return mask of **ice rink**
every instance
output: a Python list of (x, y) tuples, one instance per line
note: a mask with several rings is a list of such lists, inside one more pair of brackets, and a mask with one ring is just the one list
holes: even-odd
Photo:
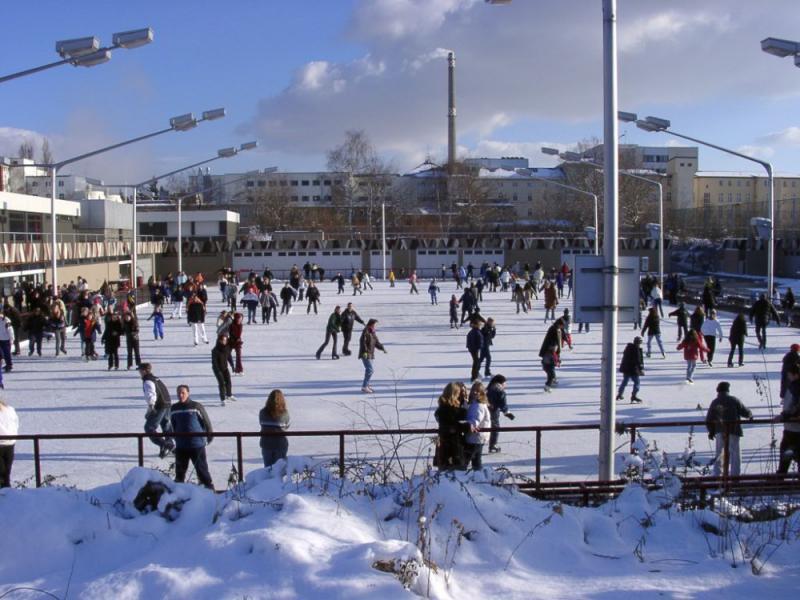
[[(374, 282), (375, 289), (353, 298), (351, 287), (337, 297), (335, 283), (323, 283), (320, 313), (307, 315), (305, 303), (297, 303), (290, 316), (279, 316), (279, 323), (244, 325), (244, 374), (233, 378), (233, 392), (239, 401), (220, 406), (210, 360), (211, 345), (193, 346), (191, 330), (184, 319), (166, 320), (164, 341), (153, 340), (149, 306), (139, 308), (142, 360), (150, 362), (175, 399), (175, 387), (182, 382), (191, 385), (193, 399), (205, 404), (216, 431), (258, 431), (258, 413), (271, 389), (280, 387), (286, 395), (294, 431), (330, 429), (378, 429), (386, 427), (435, 427), (433, 413), (439, 393), (449, 380), (469, 381), (470, 358), (464, 345), (468, 327), (449, 329), (448, 302), (452, 293), (460, 293), (452, 281), (440, 283), (439, 306), (432, 306), (425, 281), (419, 284), (420, 295), (411, 295), (406, 281), (399, 281), (394, 289), (384, 282)], [(68, 357), (55, 358), (52, 342), (46, 343), (42, 357), (27, 357), (26, 345), (5, 380), (5, 398), (19, 413), (22, 433), (141, 432), (144, 420), (145, 406), (138, 372), (125, 370), (125, 343), (120, 350), (121, 370), (109, 372), (103, 358), (88, 363), (80, 359), (78, 337), (68, 337)], [(550, 393), (543, 392), (544, 377), (538, 353), (546, 327), (541, 299), (534, 302), (533, 313), (517, 315), (509, 293), (485, 291), (480, 314), (497, 320), (492, 371), (507, 376), (509, 408), (518, 417), (512, 422), (502, 418), (501, 425), (531, 425), (595, 423), (599, 420), (601, 325), (593, 325), (590, 333), (579, 333), (573, 323), (573, 350), (564, 349), (558, 387)], [(642, 378), (641, 405), (629, 405), (630, 387), (617, 407), (618, 421), (702, 419), (720, 380), (731, 381), (733, 393), (761, 418), (779, 411), (778, 387), (781, 359), (792, 343), (800, 340), (795, 330), (770, 326), (768, 350), (758, 352), (751, 325), (743, 368), (726, 369), (728, 341), (721, 341), (714, 367), (698, 366), (693, 385), (686, 384), (683, 354), (675, 349), (677, 331), (674, 318), (661, 321), (667, 358), (646, 359), (646, 375)], [(61, 483), (83, 488), (118, 481), (137, 463), (136, 440), (42, 441), (42, 475), (52, 475)], [(356, 356), (362, 325), (356, 324), (352, 356), (331, 360), (329, 346), (318, 361), (313, 354), (324, 339), (325, 322), (336, 304), (343, 306), (351, 300), (362, 319), (378, 318), (378, 336), (389, 352), (376, 354), (373, 394), (360, 393), (363, 366)], [(579, 479), (596, 477), (598, 436), (595, 431), (544, 433), (542, 443), (542, 472), (544, 478)], [(501, 433), (499, 454), (484, 455), (484, 465), (504, 466), (521, 475), (533, 475), (535, 443), (533, 433)], [(743, 473), (757, 473), (768, 469), (772, 436), (780, 437), (781, 427), (747, 427), (743, 441)], [(218, 438), (209, 448), (211, 470), (217, 488), (224, 487), (236, 457), (235, 440)], [(330, 461), (338, 456), (338, 438), (291, 438), (289, 453)], [(686, 429), (643, 433), (660, 448), (681, 454), (690, 438)], [(430, 435), (402, 447), (403, 460), (419, 469), (432, 455)], [(19, 441), (12, 479), (20, 482), (33, 476), (32, 443)], [(213, 345), (214, 322), (223, 306), (216, 283), (209, 288), (207, 327)], [(357, 442), (347, 439), (347, 459), (369, 456), (381, 450), (367, 439)], [(257, 437), (244, 440), (246, 471), (262, 466)], [(171, 461), (158, 459), (156, 446), (145, 440), (145, 466), (167, 469)], [(692, 440), (700, 460), (711, 460), (711, 445), (703, 429)], [(637, 334), (631, 324), (620, 324), (618, 352)], [(768, 379), (769, 394), (758, 394), (754, 376)], [(617, 437), (619, 452), (627, 452), (628, 436)], [(722, 314), (720, 320), (726, 335), (733, 315)], [(556, 311), (557, 317), (572, 302), (564, 299)]]

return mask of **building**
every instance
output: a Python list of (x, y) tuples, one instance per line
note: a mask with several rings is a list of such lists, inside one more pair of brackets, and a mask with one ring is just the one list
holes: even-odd
[[(181, 210), (182, 238), (186, 240), (196, 239), (203, 240), (219, 240), (231, 242), (235, 240), (237, 236), (240, 220), (238, 213), (222, 209), (214, 210), (190, 210)], [(156, 206), (144, 206), (137, 212), (138, 234), (142, 236), (152, 236), (169, 240), (176, 240), (178, 236), (177, 218), (178, 214), (175, 208), (164, 209), (160, 204)]]

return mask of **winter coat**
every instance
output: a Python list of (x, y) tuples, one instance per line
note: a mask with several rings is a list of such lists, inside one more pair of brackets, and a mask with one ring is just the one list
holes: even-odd
[[(10, 406), (6, 406), (0, 409), (0, 435), (6, 435), (15, 436), (19, 434), (19, 418), (14, 408)], [(13, 446), (17, 442), (14, 440), (0, 440), (0, 446)]]
[(186, 309), (187, 311), (187, 319), (188, 323), (205, 323), (206, 311), (204, 304), (198, 299), (193, 299), (188, 302)]
[[(262, 408), (259, 413), (259, 420), (261, 428), (261, 433), (286, 431), (290, 425), (290, 417), (288, 411), (281, 415), (276, 419), (272, 418), (267, 412), (266, 408)], [(269, 436), (262, 436), (260, 439), (260, 447), (270, 449), (280, 449), (287, 438), (282, 435), (273, 435)]]
[(641, 331), (641, 335), (645, 335), (645, 332), (647, 332), (649, 336), (656, 336), (661, 334), (660, 323), (660, 316), (656, 313), (650, 312), (645, 319), (642, 330)]
[(319, 301), (321, 295), (318, 287), (314, 286), (309, 288), (306, 293), (306, 298), (311, 302)]
[(697, 331), (702, 331), (702, 326), (705, 320), (705, 315), (700, 311), (695, 310), (690, 317), (690, 328)]
[(675, 310), (667, 314), (671, 317), (676, 315), (677, 319), (677, 325), (685, 327), (688, 325), (688, 317), (689, 319), (688, 311), (681, 305)]
[(360, 338), (359, 345), (359, 357), (362, 358), (374, 359), (375, 349), (384, 351), (384, 348), (378, 339), (374, 330), (367, 327), (365, 327)]
[(465, 441), (469, 444), (486, 444), (489, 442), (490, 432), (483, 430), (491, 428), (491, 418), (488, 404), (474, 401), (469, 403), (467, 413), (467, 420), (471, 426), (482, 430), (478, 432), (470, 432), (465, 435)]
[(779, 315), (771, 303), (765, 299), (760, 298), (752, 305), (749, 315), (751, 323), (755, 318), (755, 324), (759, 326), (766, 326), (768, 323), (771, 316), (774, 319), (776, 323), (779, 323)]
[(167, 387), (162, 381), (151, 373), (149, 373), (142, 378), (144, 395), (149, 409), (161, 410), (170, 408), (171, 404), (171, 398)]
[(123, 321), (111, 319), (109, 322), (104, 335), (104, 341), (106, 350), (115, 350), (119, 349), (122, 335), (123, 335)]
[(550, 285), (544, 289), (544, 305), (546, 309), (554, 309), (558, 304), (557, 291), (554, 285)]
[(493, 340), (496, 335), (496, 327), (492, 325), (485, 324), (481, 330), (483, 337), (483, 348), (488, 348), (493, 345)]
[(473, 326), (468, 333), (466, 337), (466, 348), (471, 352), (478, 352), (482, 349), (484, 342), (484, 338), (481, 330)]
[(494, 384), (489, 387), (487, 391), (487, 396), (489, 403), (490, 412), (497, 411), (504, 413), (504, 414), (508, 412), (507, 399), (506, 391), (498, 384)]
[(728, 338), (730, 342), (742, 344), (744, 343), (744, 338), (748, 336), (747, 326), (747, 321), (743, 314), (734, 319), (731, 325)]
[(42, 335), (47, 324), (46, 317), (42, 314), (32, 314), (27, 318), (26, 329), (30, 336), (40, 336)]
[(632, 343), (628, 343), (623, 353), (619, 369), (622, 374), (628, 376), (640, 376), (644, 375), (644, 362), (643, 351), (640, 345)]
[(123, 332), (125, 336), (127, 341), (132, 342), (139, 339), (139, 328), (138, 323), (135, 317), (133, 317), (129, 320), (123, 319)]
[(705, 320), (701, 328), (701, 331), (704, 337), (705, 338), (710, 337), (714, 337), (718, 339), (722, 339), (724, 337), (724, 333), (718, 320), (709, 318)]
[(464, 435), (470, 428), (467, 419), (467, 409), (462, 407), (456, 407), (448, 405), (440, 405), (434, 413), (438, 424), (438, 445), (434, 463), (441, 469), (465, 469)]
[(748, 419), (752, 419), (752, 414), (750, 410), (746, 408), (739, 399), (724, 392), (720, 392), (710, 405), (706, 417), (706, 426), (709, 433), (713, 435), (722, 434), (726, 433), (740, 437), (744, 434), (741, 425), (738, 421), (743, 418)]
[(199, 433), (206, 432), (206, 436), (189, 437), (175, 436), (175, 444), (177, 449), (201, 448), (213, 441), (213, 429), (209, 418), (202, 404), (189, 399), (185, 402), (178, 402), (172, 405), (170, 418), (174, 432), (179, 433)]
[(800, 380), (788, 384), (782, 403), (782, 411), (779, 417), (784, 424), (784, 430), (791, 432), (800, 433)]
[(699, 359), (701, 351), (708, 352), (708, 349), (703, 342), (698, 339), (697, 341), (691, 340), (683, 340), (677, 347), (678, 350), (683, 349), (684, 360), (690, 361), (691, 360), (696, 361)]
[(291, 286), (287, 287), (286, 286), (280, 290), (280, 297), (283, 302), (286, 303), (290, 301), (296, 297), (296, 292)]
[(211, 354), (213, 371), (218, 372), (223, 372), (228, 370), (228, 359), (231, 349), (227, 344), (222, 345), (218, 342), (213, 348)]
[(351, 332), (354, 326), (355, 322), (361, 323), (363, 326), (364, 322), (355, 310), (350, 309), (346, 309), (340, 313), (340, 317), (341, 327), (342, 331)]
[(787, 387), (789, 383), (787, 375), (787, 371), (790, 366), (800, 363), (800, 354), (795, 351), (791, 350), (782, 358), (782, 365), (779, 397), (783, 399)]
[(339, 333), (341, 329), (341, 316), (339, 313), (333, 312), (329, 317), (326, 328), (326, 332), (333, 334), (335, 333)]
[(230, 326), (228, 330), (229, 340), (229, 346), (232, 348), (241, 348), (243, 343), (242, 337), (243, 333), (243, 325), (241, 319), (234, 319)]
[(548, 329), (540, 347), (539, 356), (543, 357), (548, 353), (550, 348), (554, 346), (557, 348), (562, 348), (562, 329), (555, 324), (552, 324)]

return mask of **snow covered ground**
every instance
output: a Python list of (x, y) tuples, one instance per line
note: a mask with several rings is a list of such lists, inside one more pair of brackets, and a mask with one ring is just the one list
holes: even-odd
[[(244, 376), (232, 378), (237, 402), (221, 408), (210, 364), (210, 345), (193, 346), (190, 329), (184, 320), (167, 320), (165, 340), (155, 342), (150, 334), (149, 311), (141, 310), (142, 356), (173, 392), (179, 383), (189, 383), (194, 399), (205, 403), (215, 429), (222, 431), (258, 431), (258, 413), (271, 389), (280, 388), (286, 394), (294, 430), (401, 427), (435, 427), (433, 412), (439, 393), (449, 380), (469, 380), (470, 360), (464, 344), (467, 328), (449, 329), (447, 303), (456, 286), (450, 281), (443, 283), (438, 306), (431, 306), (424, 282), (419, 296), (410, 296), (405, 281), (393, 289), (383, 282), (374, 283), (376, 289), (354, 298), (350, 292), (337, 298), (335, 285), (323, 283), (320, 315), (307, 315), (304, 304), (276, 323), (244, 326)], [(141, 432), (145, 407), (137, 372), (124, 370), (125, 350), (121, 348), (122, 369), (109, 373), (102, 359), (87, 364), (79, 358), (79, 340), (70, 336), (67, 357), (55, 358), (52, 343), (45, 346), (44, 357), (19, 357), (6, 380), (5, 399), (19, 411), (22, 433)], [(593, 325), (590, 333), (579, 334), (573, 325), (574, 351), (565, 350), (557, 389), (546, 395), (538, 352), (545, 329), (541, 301), (535, 302), (532, 314), (517, 314), (506, 293), (485, 293), (481, 312), (497, 321), (492, 370), (508, 377), (509, 404), (517, 420), (501, 420), (502, 426), (598, 422), (601, 325)], [(771, 327), (767, 352), (757, 352), (752, 326), (743, 368), (726, 369), (727, 341), (722, 343), (713, 368), (699, 366), (694, 385), (685, 384), (683, 353), (675, 350), (676, 328), (673, 318), (663, 323), (667, 359), (646, 360), (647, 373), (642, 380), (642, 405), (629, 405), (630, 384), (624, 402), (618, 403), (618, 421), (702, 419), (719, 380), (730, 380), (733, 392), (759, 417), (768, 417), (778, 404), (778, 377), (782, 356), (800, 337), (794, 329)], [(83, 488), (118, 481), (136, 462), (136, 441), (132, 440), (42, 441), (43, 474), (57, 477), (58, 482)], [(330, 346), (318, 362), (313, 355), (324, 338), (325, 323), (335, 304), (353, 301), (362, 319), (378, 318), (378, 335), (389, 352), (375, 357), (374, 396), (359, 392), (364, 369), (356, 356), (361, 326), (356, 324), (353, 356), (330, 360)], [(548, 432), (543, 435), (543, 475), (548, 478), (596, 477), (597, 432)], [(535, 443), (533, 433), (501, 434), (502, 453), (485, 457), (488, 464), (531, 475), (534, 463)], [(761, 473), (763, 459), (768, 458), (772, 427), (749, 427), (743, 440), (745, 472)], [(218, 488), (224, 486), (236, 456), (234, 439), (218, 439), (208, 448), (211, 471)], [(290, 453), (330, 460), (338, 456), (338, 438), (291, 438)], [(668, 450), (682, 452), (689, 438), (686, 430), (648, 431), (646, 436)], [(20, 482), (33, 474), (31, 442), (19, 442), (13, 476)], [(245, 472), (261, 465), (257, 438), (245, 439)], [(431, 449), (428, 437), (405, 446), (405, 457), (427, 459)], [(379, 451), (373, 444), (347, 439), (347, 456)], [(701, 459), (710, 460), (711, 445), (702, 430), (693, 440)], [(222, 305), (215, 288), (210, 291), (208, 334)], [(157, 456), (156, 447), (145, 441), (146, 466), (167, 467)], [(619, 327), (619, 353), (635, 334), (631, 324)], [(752, 376), (768, 377), (771, 396), (758, 393)], [(723, 314), (720, 321), (726, 334), (732, 316)], [(624, 453), (627, 437), (620, 436), (617, 443)]]
[[(579, 509), (534, 501), (494, 484), (497, 475), (422, 476), (431, 448), (427, 436), (403, 447), (402, 460), (418, 474), (411, 482), (382, 488), (369, 475), (343, 484), (326, 467), (338, 454), (337, 438), (291, 438), (289, 462), (267, 472), (261, 465), (257, 439), (245, 440), (247, 483), (218, 496), (192, 485), (174, 485), (155, 470), (136, 468), (136, 443), (132, 440), (42, 442), (43, 473), (75, 487), (0, 491), (0, 594), (16, 586), (43, 588), (61, 598), (391, 598), (408, 596), (397, 576), (375, 567), (399, 571), (413, 593), (440, 598), (618, 597), (628, 591), (655, 597), (790, 597), (800, 582), (795, 544), (781, 546), (756, 577), (739, 544), (754, 526), (732, 525), (707, 512), (679, 513), (661, 508), (664, 498), (630, 487), (621, 498), (598, 509)], [(470, 376), (464, 329), (449, 330), (447, 302), (455, 284), (443, 283), (439, 306), (432, 306), (422, 283), (420, 296), (409, 296), (407, 283), (393, 289), (381, 282), (363, 296), (336, 297), (334, 285), (324, 284), (321, 314), (306, 316), (304, 305), (275, 324), (245, 326), (244, 376), (233, 378), (238, 402), (219, 407), (208, 345), (194, 347), (185, 321), (167, 320), (165, 341), (153, 341), (142, 318), (142, 355), (171, 389), (188, 382), (194, 399), (204, 402), (217, 431), (257, 431), (258, 412), (271, 388), (286, 392), (294, 430), (434, 426), (433, 407), (445, 382)], [(104, 361), (85, 363), (79, 359), (77, 338), (70, 338), (68, 358), (55, 359), (51, 343), (42, 358), (21, 356), (6, 380), (5, 399), (18, 409), (23, 433), (141, 431), (144, 412), (140, 380), (134, 371), (107, 372)], [(506, 293), (486, 293), (481, 312), (497, 320), (493, 371), (509, 377), (509, 401), (518, 425), (597, 422), (599, 408), (600, 326), (580, 335), (573, 327), (574, 350), (565, 352), (557, 390), (544, 394), (538, 350), (545, 329), (540, 301), (529, 315), (516, 315)], [(647, 360), (640, 405), (618, 404), (619, 420), (702, 418), (720, 380), (732, 381), (732, 390), (760, 417), (769, 416), (776, 407), (781, 356), (798, 337), (797, 331), (771, 327), (769, 349), (762, 354), (749, 343), (744, 368), (728, 369), (721, 354), (713, 368), (699, 367), (693, 387), (685, 383), (682, 355), (675, 350), (676, 328), (673, 321), (663, 327), (668, 359)], [(362, 367), (355, 357), (314, 359), (333, 305), (353, 300), (362, 318), (379, 318), (378, 334), (390, 354), (377, 354), (373, 396), (360, 394)], [(544, 434), (543, 465), (545, 478), (596, 478), (596, 432)], [(485, 456), (485, 464), (530, 476), (534, 466), (533, 434), (502, 433), (502, 453)], [(767, 469), (772, 428), (750, 427), (744, 437), (745, 473)], [(234, 440), (216, 439), (208, 450), (216, 487), (224, 489), (235, 457)], [(169, 489), (154, 513), (142, 515), (131, 504), (146, 479), (161, 479)], [(680, 455), (688, 443), (687, 431), (644, 433), (660, 447)], [(33, 476), (31, 443), (19, 442), (13, 477), (19, 483)], [(377, 444), (347, 442), (348, 459), (377, 457)], [(146, 441), (146, 467), (167, 469), (170, 461), (158, 459), (153, 445)], [(710, 446), (703, 431), (692, 439), (701, 459), (710, 460)], [(620, 326), (620, 350), (634, 335), (631, 324)], [(753, 376), (768, 377), (768, 394), (757, 394)], [(209, 315), (216, 315), (223, 305), (212, 289)], [(627, 436), (618, 438), (621, 454), (627, 451)], [(19, 591), (7, 597), (39, 597)], [(726, 332), (731, 315), (722, 315)]]

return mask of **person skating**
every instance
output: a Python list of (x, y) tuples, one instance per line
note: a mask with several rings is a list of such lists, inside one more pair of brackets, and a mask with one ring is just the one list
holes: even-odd
[(544, 305), (545, 311), (544, 322), (548, 322), (548, 317), (555, 320), (555, 309), (558, 304), (558, 300), (555, 287), (553, 285), (549, 280), (545, 280), (543, 286), (540, 291), (543, 291), (544, 297)]
[(471, 429), (467, 419), (467, 407), (462, 402), (461, 394), (462, 388), (456, 382), (450, 382), (445, 387), (438, 400), (437, 408), (434, 415), (438, 425), (437, 447), (434, 456), (434, 464), (440, 471), (461, 470), (465, 469), (465, 434)]
[(29, 343), (29, 349), (28, 356), (32, 356), (35, 350), (38, 356), (42, 356), (42, 341), (47, 323), (47, 321), (40, 308), (36, 307), (28, 317), (26, 327)]
[(412, 271), (408, 278), (408, 281), (410, 285), (410, 289), (409, 294), (419, 294), (419, 292), (416, 285), (418, 280), (417, 275), (415, 270)]
[(345, 280), (343, 275), (339, 272), (334, 279), (337, 284), (337, 295), (343, 294), (345, 290)]
[(466, 463), (474, 470), (482, 469), (482, 459), (483, 447), (490, 441), (490, 433), (485, 430), (491, 428), (491, 418), (486, 391), (483, 384), (479, 381), (472, 384), (467, 411), (467, 420), (470, 426), (470, 430), (465, 437), (467, 457)]
[(703, 352), (708, 352), (708, 348), (705, 345), (697, 330), (691, 329), (685, 339), (677, 346), (677, 350), (683, 350), (687, 367), (686, 372), (686, 379), (687, 383), (693, 383), (693, 374), (696, 368), (697, 361)]
[(791, 345), (789, 350), (782, 359), (782, 364), (780, 386), (779, 397), (783, 399), (789, 384), (788, 375), (789, 368), (793, 365), (800, 364), (800, 344), (795, 343)]
[(127, 369), (131, 369), (134, 363), (137, 367), (141, 364), (139, 340), (139, 328), (137, 318), (130, 312), (125, 312), (122, 319), (123, 325), (123, 332), (126, 340), (127, 362)]
[(105, 331), (103, 335), (104, 345), (108, 361), (108, 370), (114, 369), (119, 370), (119, 350), (124, 332), (124, 328), (119, 313), (112, 313)]
[(524, 289), (520, 283), (516, 283), (513, 288), (512, 294), (513, 300), (516, 305), (516, 314), (520, 314), (520, 307), (524, 313), (528, 313), (528, 302), (525, 296)]
[(677, 319), (677, 325), (678, 329), (676, 341), (680, 342), (685, 337), (688, 332), (689, 315), (683, 302), (681, 302), (676, 309), (668, 314), (669, 317), (675, 316)]
[(153, 320), (153, 335), (155, 340), (164, 339), (164, 318), (161, 307), (160, 305), (156, 305), (147, 320)]
[(292, 303), (293, 299), (296, 297), (296, 293), (293, 287), (290, 286), (288, 282), (286, 282), (280, 292), (280, 298), (282, 302), (281, 309), (281, 315), (291, 313)]
[(787, 384), (782, 403), (782, 412), (774, 419), (785, 424), (779, 449), (779, 459), (778, 474), (787, 474), (792, 462), (800, 463), (800, 365), (794, 364), (787, 368)]
[(393, 270), (391, 270), (390, 269), (388, 278), (389, 280), (390, 288), (394, 288), (395, 287), (396, 277)]
[(361, 280), (356, 272), (353, 272), (351, 278), (351, 283), (353, 290), (353, 296), (356, 296), (358, 294), (363, 294), (363, 290), (361, 284)]
[(466, 287), (463, 292), (459, 302), (461, 305), (461, 319), (460, 323), (462, 324), (471, 319), (473, 313), (477, 312), (477, 300), (471, 287)]
[(279, 460), (287, 458), (288, 450), (288, 439), (286, 435), (281, 435), (290, 427), (290, 418), (283, 392), (277, 388), (270, 392), (263, 408), (259, 412), (259, 420), (261, 431), (260, 445), (264, 467), (269, 467)]
[(333, 340), (332, 353), (332, 359), (339, 359), (339, 356), (337, 352), (338, 334), (341, 330), (341, 307), (337, 305), (331, 314), (326, 325), (325, 340), (316, 352), (316, 359), (321, 359), (322, 353), (330, 341)]
[(372, 393), (373, 391), (369, 384), (372, 376), (374, 372), (373, 361), (375, 357), (375, 349), (388, 353), (377, 337), (376, 331), (377, 319), (368, 319), (367, 324), (361, 334), (359, 345), (359, 355), (365, 368), (365, 372), (362, 384), (361, 391), (365, 393)]
[(471, 376), (470, 381), (479, 381), (480, 365), (480, 355), (484, 342), (483, 335), (481, 331), (481, 322), (477, 319), (470, 320), (470, 329), (466, 337), (466, 347), (472, 359)]
[(786, 326), (790, 326), (792, 321), (792, 313), (796, 302), (794, 294), (792, 288), (787, 288), (787, 291), (782, 301), (782, 307), (784, 311), (785, 322)]
[(211, 422), (202, 404), (191, 399), (189, 385), (182, 384), (177, 387), (178, 402), (171, 406), (171, 423), (175, 433), (203, 433), (203, 436), (177, 436), (175, 442), (175, 481), (183, 484), (190, 460), (194, 468), (199, 482), (205, 487), (213, 491), (214, 487), (208, 467), (205, 446), (213, 441), (213, 430)]
[[(491, 378), (487, 391), (492, 430), (500, 427), (500, 421), (499, 417), (501, 413), (511, 420), (515, 420), (515, 415), (508, 411), (506, 388), (507, 384), (506, 376), (499, 374)], [(492, 431), (489, 437), (489, 453), (496, 453), (502, 450), (497, 444), (499, 437), (499, 431)]]
[(172, 425), (170, 420), (171, 400), (168, 390), (164, 383), (152, 373), (152, 365), (148, 363), (141, 363), (138, 367), (138, 371), (143, 383), (143, 392), (147, 407), (145, 418), (144, 431), (150, 435), (150, 441), (159, 447), (159, 457), (163, 458), (172, 452), (176, 446), (172, 437), (157, 437), (152, 435), (160, 428), (163, 434), (172, 434)]
[[(11, 474), (14, 458), (15, 440), (0, 440), (0, 488), (7, 488), (11, 486)], [(0, 435), (15, 436), (19, 435), (19, 419), (15, 409), (0, 399)]]
[(225, 406), (226, 401), (234, 401), (237, 399), (232, 395), (231, 376), (229, 368), (230, 355), (231, 349), (229, 345), (229, 339), (227, 334), (221, 334), (217, 336), (217, 341), (211, 352), (212, 370), (217, 381), (221, 404)]
[(3, 312), (0, 312), (0, 353), (4, 363), (3, 372), (11, 372), (13, 368), (12, 347), (15, 339), (13, 326), (10, 321)]
[(750, 324), (755, 320), (755, 331), (759, 344), (759, 349), (766, 349), (767, 339), (767, 329), (770, 319), (773, 318), (777, 325), (780, 326), (780, 318), (774, 307), (766, 298), (765, 294), (761, 294), (759, 298), (752, 306), (749, 314)]
[(689, 318), (689, 325), (690, 329), (698, 332), (702, 332), (702, 326), (705, 320), (706, 315), (704, 309), (699, 304), (692, 313)]
[(459, 328), (460, 324), (458, 314), (458, 308), (460, 301), (457, 299), (456, 295), (452, 295), (449, 304), (450, 324), (450, 328)]
[(172, 291), (172, 312), (170, 318), (173, 319), (180, 319), (183, 317), (184, 295), (184, 291), (182, 286), (176, 284)]
[(666, 358), (664, 349), (661, 338), (660, 317), (656, 307), (652, 306), (649, 310), (641, 331), (643, 337), (647, 331), (647, 357), (651, 357), (651, 347), (653, 338), (656, 339), (662, 358)]
[(259, 297), (255, 286), (248, 286), (242, 298), (242, 303), (247, 310), (248, 319), (247, 323), (252, 324), (257, 322), (256, 313), (259, 303)]
[(630, 403), (641, 403), (642, 401), (638, 394), (640, 387), (640, 377), (644, 375), (644, 358), (642, 348), (642, 338), (637, 336), (632, 343), (627, 344), (622, 357), (619, 369), (623, 376), (623, 379), (619, 387), (616, 400), (622, 400), (628, 381), (633, 381), (633, 388)]
[(306, 293), (307, 303), (307, 314), (311, 314), (310, 313), (313, 306), (314, 313), (318, 315), (318, 305), (320, 301), (320, 296), (321, 296), (319, 288), (313, 282), (309, 282), (309, 286)]
[(76, 329), (75, 335), (80, 335), (83, 346), (84, 360), (95, 360), (99, 357), (95, 351), (95, 343), (97, 338), (97, 334), (102, 332), (99, 322), (93, 313), (87, 310), (81, 317), (79, 321), (79, 325)]
[[(207, 337), (205, 326), (206, 310), (205, 304), (198, 295), (193, 295), (189, 300), (187, 304), (187, 320), (192, 328), (195, 347), (199, 344), (200, 338), (206, 344), (210, 343)], [(236, 286), (234, 286), (229, 285), (228, 288)]]
[(548, 347), (540, 352), (542, 368), (546, 375), (546, 380), (544, 388), (544, 392), (551, 392), (552, 388), (557, 384), (557, 380), (555, 370), (558, 358), (557, 357), (557, 347), (553, 345)]
[(242, 354), (243, 350), (243, 315), (237, 312), (233, 314), (233, 322), (230, 324), (228, 332), (228, 345), (235, 356), (234, 374), (239, 375), (243, 374)]
[(66, 354), (66, 334), (67, 324), (64, 313), (58, 304), (54, 304), (52, 308), (47, 324), (48, 329), (53, 332), (55, 344), (55, 355), (58, 356), (60, 352)]
[(492, 360), (491, 351), (491, 347), (496, 334), (495, 320), (490, 317), (486, 321), (481, 330), (483, 338), (483, 343), (480, 355), (480, 361), (484, 368), (484, 376), (488, 377), (492, 375), (491, 370), (491, 364)]
[(431, 298), (431, 305), (438, 305), (438, 293), (440, 289), (436, 282), (435, 278), (433, 278), (430, 283), (428, 287), (428, 292)]
[(707, 363), (709, 367), (713, 367), (713, 363), (717, 342), (722, 340), (724, 336), (723, 331), (717, 318), (717, 313), (716, 309), (711, 309), (706, 320), (704, 322), (701, 329), (703, 336), (703, 340), (708, 348)]
[(343, 338), (342, 353), (347, 356), (352, 355), (349, 347), (355, 322), (357, 322), (364, 325), (364, 322), (353, 307), (352, 303), (348, 303), (345, 309), (341, 314), (341, 329)]
[(719, 477), (723, 469), (724, 452), (727, 437), (729, 476), (740, 476), (741, 455), (740, 440), (743, 435), (743, 430), (739, 421), (743, 419), (753, 419), (752, 413), (739, 399), (729, 394), (730, 388), (730, 382), (723, 381), (716, 386), (717, 396), (710, 404), (705, 420), (709, 439), (716, 441), (716, 446), (713, 470), (713, 475)]
[(729, 331), (730, 352), (728, 357), (727, 366), (732, 369), (733, 365), (734, 351), (738, 348), (738, 366), (744, 366), (744, 354), (743, 350), (745, 338), (748, 336), (748, 327), (747, 320), (743, 311), (739, 311), (738, 315), (734, 318)]

